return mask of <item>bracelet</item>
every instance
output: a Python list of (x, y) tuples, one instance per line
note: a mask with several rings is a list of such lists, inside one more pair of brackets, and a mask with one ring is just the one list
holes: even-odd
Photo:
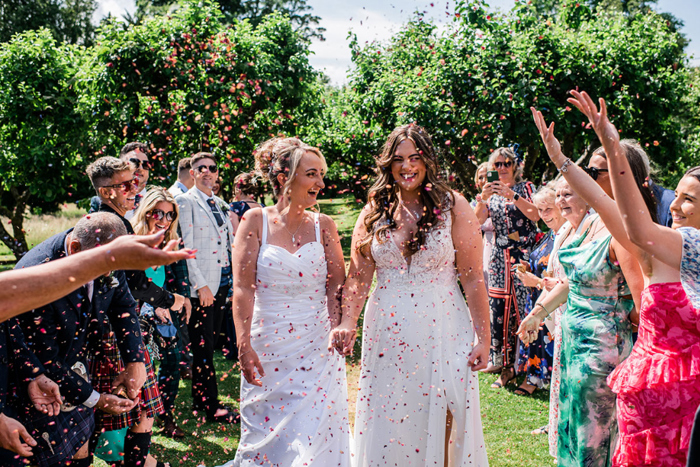
[(567, 173), (568, 171), (568, 166), (572, 164), (572, 160), (570, 158), (566, 158), (566, 160), (559, 169), (558, 167), (557, 170), (560, 173)]
[[(545, 317), (550, 315), (550, 313), (544, 306), (541, 302), (538, 302), (534, 305), (541, 307), (546, 313)], [(543, 318), (544, 320), (544, 317)]]
[(248, 353), (253, 352), (254, 349), (250, 348), (252, 349), (247, 350), (249, 351), (243, 352), (243, 353), (238, 355), (238, 359), (241, 360), (239, 359)]

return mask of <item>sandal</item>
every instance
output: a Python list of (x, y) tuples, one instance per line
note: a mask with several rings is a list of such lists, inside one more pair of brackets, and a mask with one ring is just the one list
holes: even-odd
[(503, 383), (501, 383), (498, 379), (493, 383), (491, 384), (491, 388), (495, 389), (499, 389), (505, 386), (516, 378), (515, 372), (513, 372), (512, 376), (509, 378)]
[(531, 435), (537, 435), (548, 434), (548, 425), (545, 425), (541, 427), (534, 430), (532, 430)]
[[(533, 387), (530, 391), (522, 385), (520, 386), (514, 390), (514, 394), (521, 396), (524, 396), (531, 395), (538, 389), (537, 386), (529, 385)], [(525, 382), (524, 384), (529, 384)]]

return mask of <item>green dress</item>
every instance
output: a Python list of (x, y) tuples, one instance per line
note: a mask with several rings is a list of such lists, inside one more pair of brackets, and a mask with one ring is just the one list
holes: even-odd
[(585, 234), (559, 251), (559, 260), (568, 278), (570, 291), (566, 311), (562, 317), (561, 326), (562, 331), (560, 405), (558, 448), (558, 466), (563, 467), (602, 467), (611, 465), (617, 434), (617, 425), (615, 411), (616, 397), (607, 384), (605, 378), (629, 355), (632, 346), (630, 313), (635, 304), (631, 300), (620, 298), (629, 293), (619, 265), (612, 264), (609, 253), (611, 235), (582, 244)]

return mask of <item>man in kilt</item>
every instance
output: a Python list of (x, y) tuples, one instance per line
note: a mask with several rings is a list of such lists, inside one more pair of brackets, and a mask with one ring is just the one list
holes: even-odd
[[(56, 415), (40, 412), (22, 391), (17, 391), (12, 403), (20, 420), (38, 444), (32, 449), (31, 463), (41, 467), (63, 465), (70, 461), (73, 467), (89, 466), (92, 462), (88, 442), (94, 429), (95, 407), (103, 412), (118, 414), (132, 409), (137, 402), (105, 392), (96, 391), (87, 372), (87, 353), (106, 325), (110, 323), (125, 362), (130, 366), (131, 372), (120, 375), (120, 380), (134, 392), (144, 383), (144, 351), (136, 311), (136, 303), (129, 291), (124, 273), (117, 271), (110, 275), (100, 277), (60, 299), (17, 317), (28, 347), (38, 359), (49, 377), (57, 383), (65, 401)], [(81, 219), (74, 228), (54, 236), (36, 246), (18, 262), (16, 268), (30, 267), (84, 251), (106, 243), (126, 233), (122, 223), (112, 215), (96, 213)], [(0, 464), (9, 466), (17, 464), (17, 459), (0, 458)]]

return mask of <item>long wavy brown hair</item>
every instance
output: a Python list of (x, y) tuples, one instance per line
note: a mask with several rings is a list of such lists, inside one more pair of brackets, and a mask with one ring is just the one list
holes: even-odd
[(392, 160), (400, 143), (406, 140), (412, 141), (426, 167), (426, 176), (420, 188), (420, 198), (424, 208), (418, 223), (418, 232), (408, 246), (409, 256), (414, 254), (425, 244), (427, 232), (444, 221), (444, 216), (454, 203), (454, 194), (446, 183), (440, 176), (438, 157), (430, 136), (424, 128), (414, 123), (396, 128), (389, 136), (380, 155), (376, 159), (378, 177), (368, 191), (368, 202), (370, 209), (364, 220), (368, 235), (359, 242), (358, 249), (365, 255), (374, 236), (381, 243), (386, 240), (385, 230), (396, 228), (394, 216), (399, 205), (399, 187), (394, 178), (391, 169)]

